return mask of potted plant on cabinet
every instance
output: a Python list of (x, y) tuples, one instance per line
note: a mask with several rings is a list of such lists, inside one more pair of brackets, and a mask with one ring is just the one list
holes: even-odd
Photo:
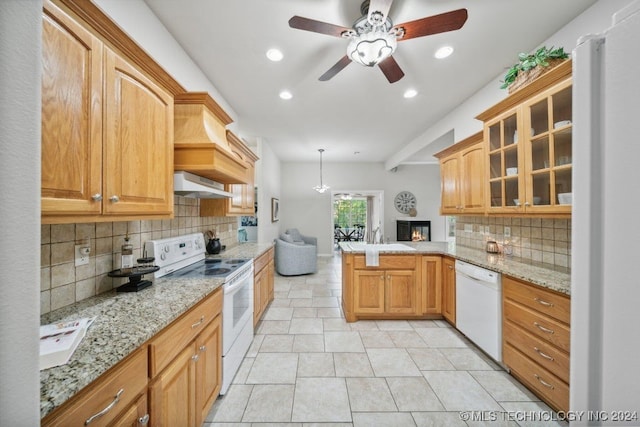
[(561, 63), (569, 57), (562, 47), (558, 48), (549, 48), (542, 46), (534, 52), (530, 54), (522, 53), (519, 54), (519, 62), (512, 66), (505, 75), (501, 89), (508, 88), (509, 94), (534, 80)]

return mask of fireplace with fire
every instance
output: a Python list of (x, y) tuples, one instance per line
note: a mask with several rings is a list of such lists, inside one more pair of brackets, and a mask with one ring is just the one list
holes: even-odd
[(397, 220), (397, 241), (431, 241), (430, 225), (430, 221), (418, 220)]

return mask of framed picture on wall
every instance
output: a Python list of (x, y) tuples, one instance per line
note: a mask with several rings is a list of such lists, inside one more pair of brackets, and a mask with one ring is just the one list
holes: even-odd
[(279, 199), (275, 198), (271, 198), (271, 206), (272, 222), (276, 222), (279, 221)]

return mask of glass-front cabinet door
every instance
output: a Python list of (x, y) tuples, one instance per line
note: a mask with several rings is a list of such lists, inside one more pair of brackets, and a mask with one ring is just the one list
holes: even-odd
[(571, 212), (572, 180), (572, 94), (571, 81), (569, 80), (539, 95), (523, 106), (523, 126), (530, 131), (525, 137), (524, 146), (524, 182), (525, 188), (524, 205), (526, 212), (537, 213), (552, 213)]
[(485, 138), (488, 144), (489, 168), (489, 196), (488, 211), (493, 212), (513, 212), (520, 208), (521, 203), (523, 182), (521, 178), (520, 169), (522, 165), (518, 142), (521, 138), (518, 114), (515, 109), (502, 115), (485, 126)]

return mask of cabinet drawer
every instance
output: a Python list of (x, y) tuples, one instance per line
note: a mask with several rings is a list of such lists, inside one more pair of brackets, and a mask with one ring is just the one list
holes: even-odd
[(552, 406), (560, 410), (565, 411), (569, 409), (569, 386), (558, 378), (532, 361), (510, 345), (506, 344), (503, 350), (503, 361), (511, 370), (513, 375), (521, 380), (548, 403)]
[(505, 343), (508, 343), (519, 350), (533, 361), (551, 372), (565, 382), (569, 384), (570, 378), (570, 363), (568, 354), (562, 351), (548, 343), (530, 334), (519, 327), (506, 320), (503, 325), (503, 338)]
[[(112, 422), (123, 410), (127, 409), (141, 394), (146, 392), (148, 367), (147, 362), (147, 349), (144, 345), (132, 355), (100, 377), (79, 394), (69, 407), (54, 412), (42, 422), (42, 426), (84, 426), (88, 420), (94, 417), (89, 426), (105, 426)], [(101, 411), (103, 415), (97, 416)]]
[(203, 330), (205, 326), (221, 313), (222, 305), (222, 286), (204, 300), (179, 318), (170, 325), (164, 329), (152, 339), (149, 346), (150, 350), (150, 375), (152, 379), (159, 373)]
[(273, 259), (273, 248), (272, 248), (254, 260), (254, 274), (256, 274), (266, 266), (267, 266), (270, 260)]
[(379, 255), (379, 266), (373, 267), (367, 267), (365, 257), (364, 255), (356, 255), (354, 258), (354, 269), (408, 269), (415, 270), (417, 262), (415, 256), (405, 256), (383, 255)]
[(557, 294), (536, 286), (521, 281), (515, 280), (509, 277), (503, 277), (503, 287), (504, 297), (515, 301), (567, 324), (570, 324), (570, 298)]
[(514, 323), (533, 335), (558, 347), (568, 353), (570, 352), (570, 332), (567, 326), (551, 318), (529, 309), (521, 305), (509, 300), (504, 300), (504, 318)]

